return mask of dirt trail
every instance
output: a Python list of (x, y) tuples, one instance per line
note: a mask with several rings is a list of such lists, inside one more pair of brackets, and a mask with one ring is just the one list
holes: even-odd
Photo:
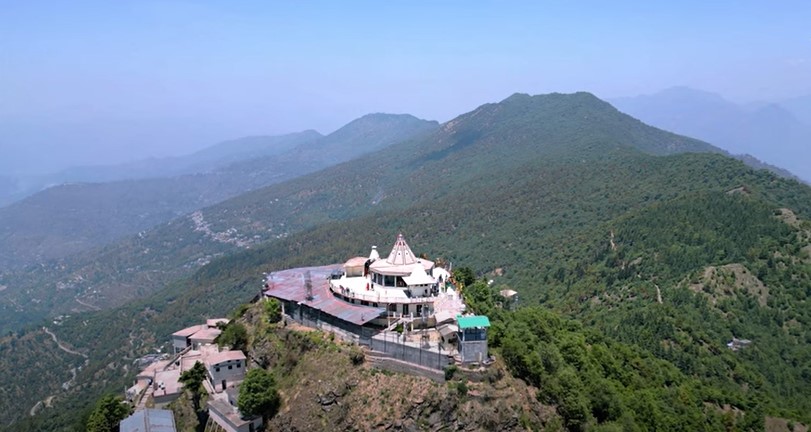
[(73, 299), (80, 304), (90, 308), (97, 311), (101, 310), (101, 308), (97, 306), (87, 303), (81, 300), (78, 297)]
[(73, 350), (69, 348), (64, 345), (58, 340), (57, 336), (46, 327), (43, 327), (43, 331), (51, 336), (53, 340), (58, 346), (60, 349), (68, 353), (81, 356), (86, 359), (89, 357), (86, 354)]

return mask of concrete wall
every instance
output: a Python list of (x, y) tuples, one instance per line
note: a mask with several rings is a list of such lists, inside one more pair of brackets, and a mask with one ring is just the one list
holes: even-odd
[(231, 386), (235, 383), (243, 380), (245, 376), (245, 362), (242, 360), (229, 360), (215, 365), (211, 365), (208, 370), (210, 381), (215, 389), (219, 391), (225, 390), (222, 386), (222, 380), (226, 380), (226, 386)]
[(487, 340), (480, 340), (478, 341), (473, 341), (461, 342), (460, 340), (459, 347), (460, 355), (463, 363), (472, 363), (486, 360), (488, 357)]
[(372, 350), (386, 353), (395, 359), (419, 365), (428, 368), (439, 370), (444, 370), (445, 367), (450, 364), (452, 359), (449, 357), (447, 352), (439, 352), (434, 350), (424, 349), (405, 344), (391, 338), (385, 339), (378, 337), (370, 338), (369, 346)]
[(215, 422), (228, 432), (250, 432), (250, 424), (253, 423), (255, 431), (259, 431), (262, 424), (262, 420), (261, 417), (255, 418), (251, 422), (247, 422), (238, 427), (226, 417), (210, 407), (209, 408), (209, 415), (212, 419)]
[(309, 327), (333, 332), (346, 341), (370, 347), (371, 349), (389, 354), (392, 358), (420, 365), (431, 369), (442, 370), (448, 365), (452, 363), (452, 359), (448, 357), (449, 353), (445, 351), (439, 352), (403, 344), (390, 336), (387, 340), (373, 337), (376, 332), (374, 330), (342, 321), (327, 314), (321, 313), (307, 306), (285, 301), (285, 312), (288, 318), (296, 322)]
[(176, 336), (172, 336), (172, 342), (174, 350), (174, 353), (178, 353), (182, 351), (187, 347), (189, 346), (188, 340), (186, 337)]
[(439, 383), (445, 383), (444, 371), (422, 367), (417, 367), (410, 363), (388, 357), (388, 354), (375, 352), (367, 352), (366, 359), (374, 367), (394, 372), (407, 374), (427, 378)]
[(182, 393), (182, 389), (180, 392), (167, 394), (161, 389), (155, 391), (152, 395), (154, 403), (156, 408), (161, 408), (173, 401), (179, 398)]

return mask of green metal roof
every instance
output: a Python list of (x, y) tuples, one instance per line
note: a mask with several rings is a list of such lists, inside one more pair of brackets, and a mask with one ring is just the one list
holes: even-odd
[(458, 325), (460, 329), (486, 327), (490, 327), (490, 322), (488, 316), (465, 316), (457, 315), (457, 319)]

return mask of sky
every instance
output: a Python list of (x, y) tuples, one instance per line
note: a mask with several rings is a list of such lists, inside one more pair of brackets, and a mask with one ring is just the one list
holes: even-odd
[(651, 93), (673, 86), (687, 86), (714, 92), (736, 102), (773, 101), (811, 93), (811, 2), (687, 1), (676, 2), (484, 1), (209, 2), (201, 1), (0, 1), (0, 173), (47, 172), (73, 165), (115, 162), (188, 153), (223, 140), (248, 135), (275, 134), (314, 129), (326, 134), (365, 114), (375, 112), (408, 113), (431, 120), (446, 121), (481, 104), (502, 100), (511, 94), (588, 91), (605, 98)]

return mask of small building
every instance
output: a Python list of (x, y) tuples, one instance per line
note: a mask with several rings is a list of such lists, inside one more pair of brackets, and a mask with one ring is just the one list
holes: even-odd
[(169, 369), (167, 370), (161, 370), (156, 372), (152, 384), (152, 395), (155, 406), (161, 407), (177, 399), (182, 393), (183, 387), (179, 380), (182, 372), (178, 369)]
[(218, 327), (219, 323), (226, 323), (230, 320), (224, 319), (209, 319), (206, 324), (191, 326), (178, 331), (172, 334), (171, 337), (174, 353), (176, 354), (181, 352), (187, 348), (197, 349), (201, 346), (206, 345), (213, 344), (217, 336), (221, 335), (221, 331)]
[(242, 351), (234, 350), (236, 351), (225, 351), (210, 355), (206, 358), (205, 363), (211, 385), (217, 391), (225, 391), (229, 385), (233, 386), (244, 379), (246, 371), (246, 357)]
[(210, 399), (207, 403), (210, 418), (227, 432), (252, 432), (260, 430), (262, 426), (262, 416), (256, 416), (251, 417), (247, 416), (243, 417), (237, 408), (238, 392), (238, 388), (233, 387), (227, 389), (224, 395), (218, 395)]
[(727, 342), (727, 347), (733, 351), (738, 351), (744, 348), (749, 346), (752, 342), (752, 341), (745, 339), (740, 339), (733, 337), (733, 338), (728, 344)]
[(490, 326), (489, 318), (486, 316), (461, 316), (457, 316), (459, 352), (462, 364), (476, 363), (480, 363), (488, 359), (487, 334), (487, 330)]
[(185, 328), (174, 333), (171, 336), (174, 352), (176, 354), (182, 351), (191, 346), (191, 342), (189, 338), (194, 334), (201, 330), (205, 326), (199, 325), (195, 325), (190, 327)]
[(505, 309), (511, 310), (514, 306), (517, 300), (517, 292), (511, 289), (502, 289), (499, 293), (502, 298), (504, 298), (504, 304)]
[(176, 428), (172, 411), (160, 409), (143, 409), (135, 412), (131, 415), (120, 422), (119, 427), (120, 432), (176, 432)]
[(199, 349), (201, 346), (214, 344), (215, 339), (223, 332), (217, 328), (209, 328), (207, 327), (200, 330), (189, 337), (189, 339), (192, 349)]

